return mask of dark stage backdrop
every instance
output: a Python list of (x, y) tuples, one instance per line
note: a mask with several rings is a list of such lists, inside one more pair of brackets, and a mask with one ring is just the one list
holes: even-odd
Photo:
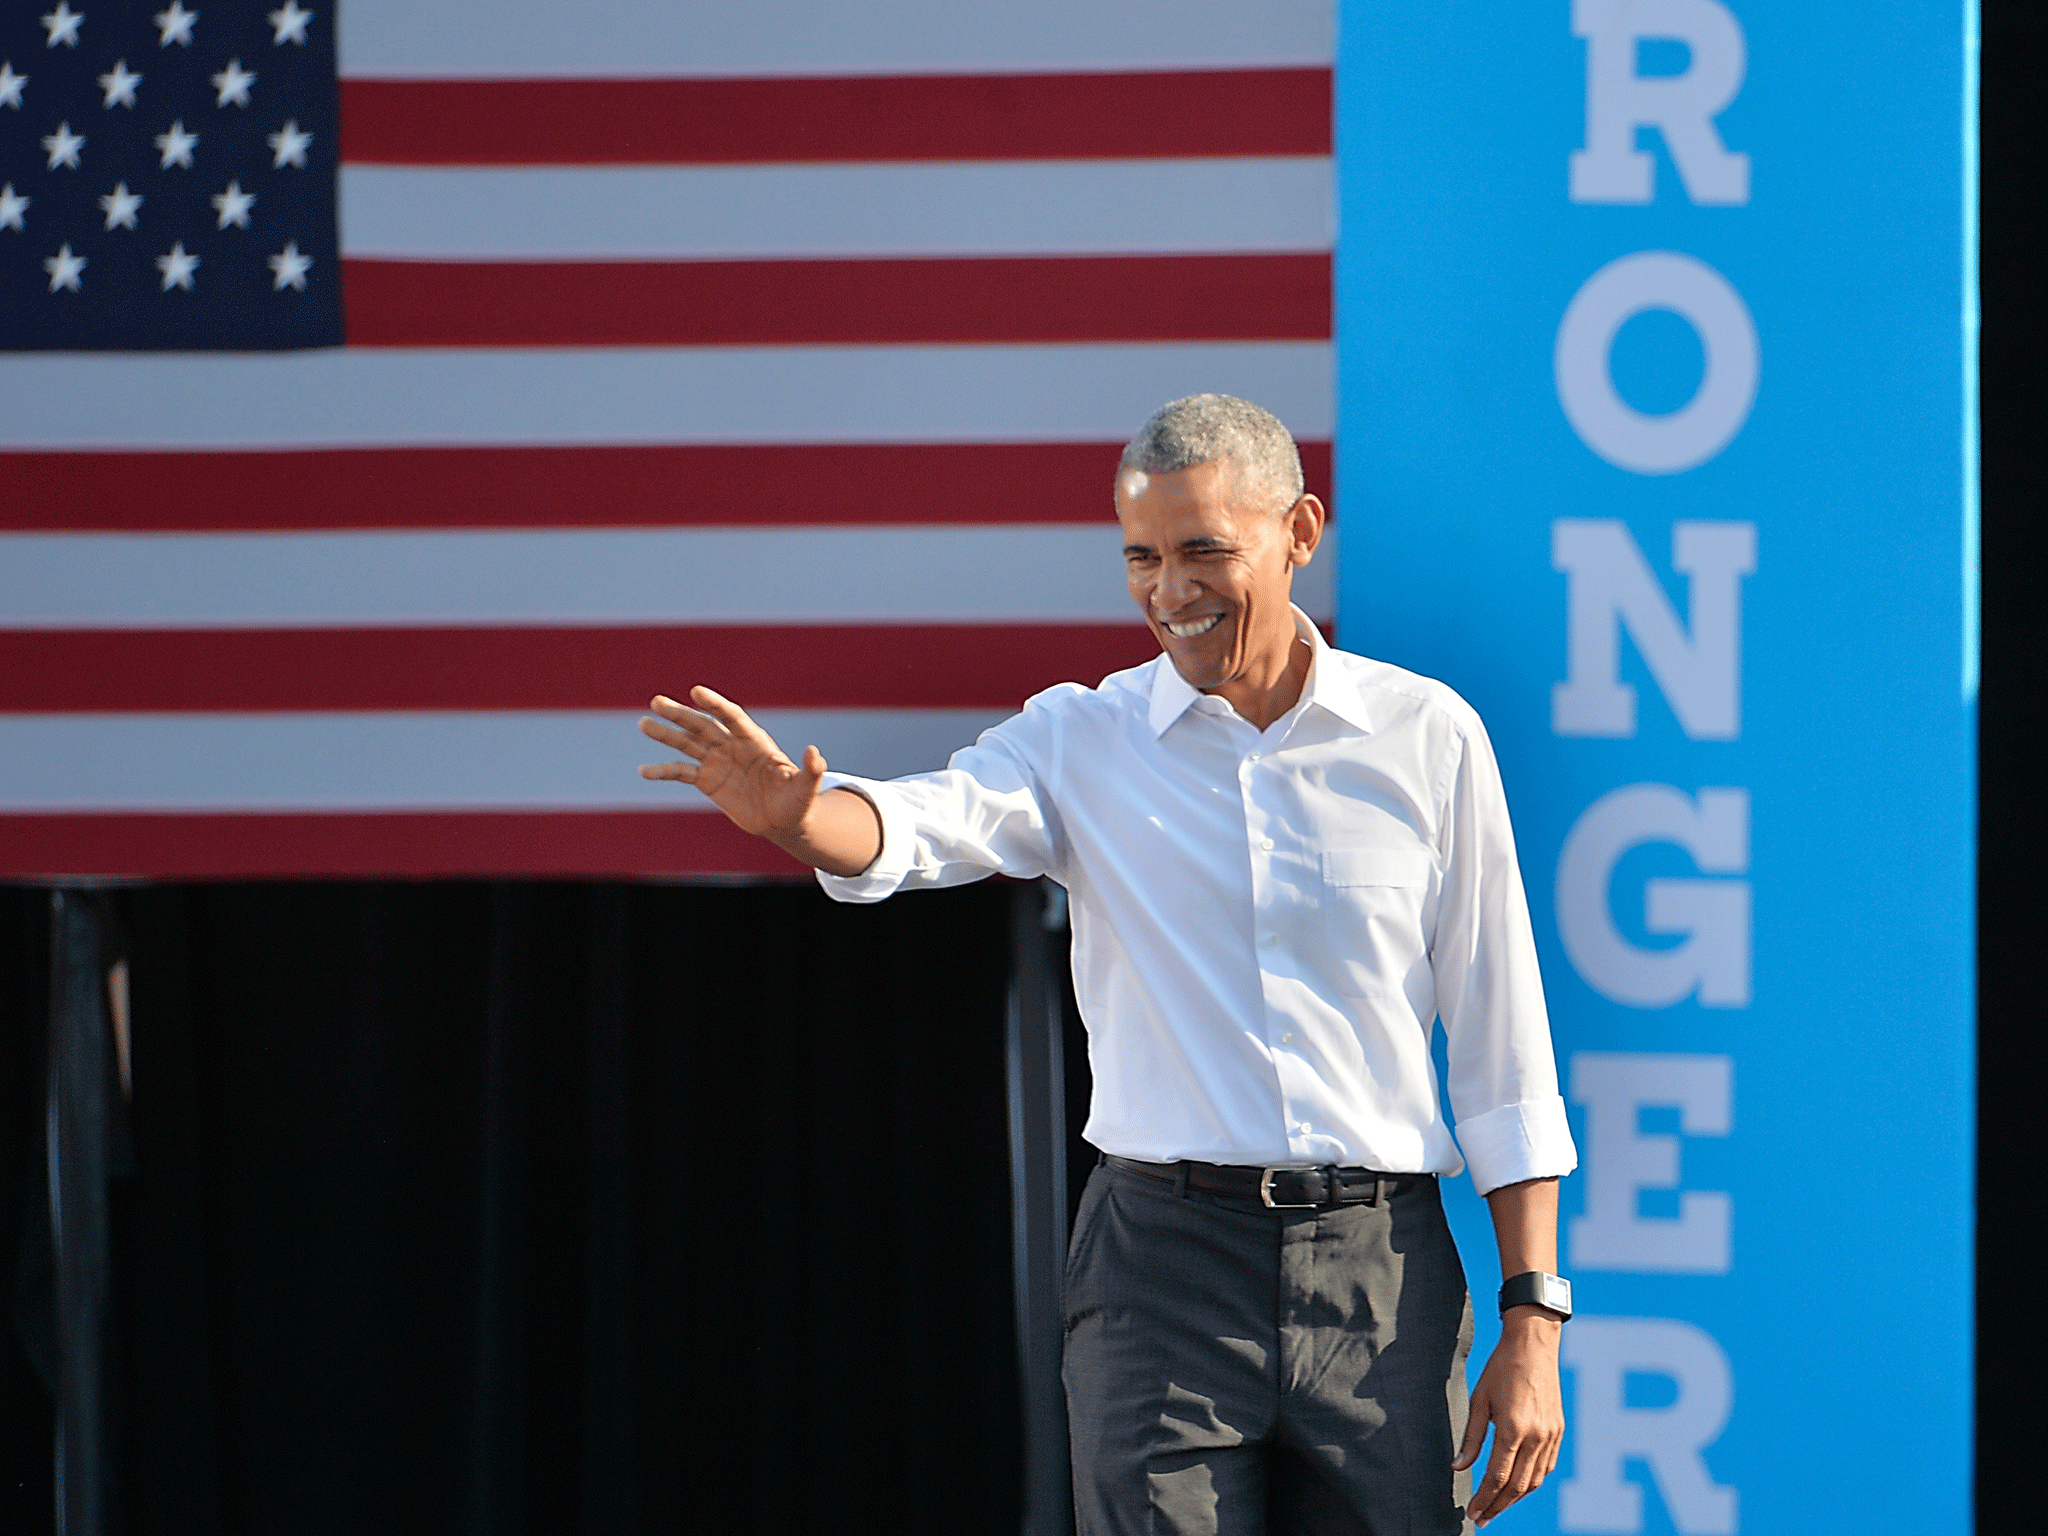
[[(486, 884), (161, 887), (115, 895), (133, 972), (132, 1167), (115, 1194), (120, 1529), (167, 1533), (1001, 1531), (1018, 1525), (1020, 1469), (1003, 1068), (1010, 887), (993, 883), (866, 908), (837, 908), (810, 885), (709, 888)], [(33, 1122), (47, 958), (47, 893), (0, 891), (5, 1185), (9, 1248), (37, 1263), (40, 1164)], [(49, 1529), (48, 1402), (13, 1337), (0, 1350), (5, 1445), (0, 1529)]]
[(1979, 1012), (1977, 1504), (1979, 1528), (1992, 1531), (2011, 1520), (2026, 1468), (2038, 1454), (2038, 1390), (2025, 1341), (2038, 1330), (2041, 1289), (2039, 1247), (2048, 1207), (2037, 1170), (2042, 1077), (2038, 1064), (2043, 1017), (2043, 932), (2048, 929), (2048, 821), (2042, 789), (2048, 782), (2048, 526), (2048, 322), (2048, 127), (2041, 82), (2048, 77), (2048, 4), (2041, 0), (1986, 0), (1983, 9), (1982, 140), (1983, 674), (1979, 746)]

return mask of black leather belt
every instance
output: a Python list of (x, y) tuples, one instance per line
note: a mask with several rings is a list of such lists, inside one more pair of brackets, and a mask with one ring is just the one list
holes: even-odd
[(1435, 1176), (1423, 1173), (1392, 1174), (1368, 1169), (1325, 1166), (1308, 1168), (1225, 1165), (1189, 1160), (1165, 1165), (1105, 1154), (1104, 1163), (1112, 1168), (1173, 1186), (1178, 1194), (1191, 1190), (1208, 1195), (1252, 1201), (1277, 1209), (1357, 1204), (1376, 1205)]

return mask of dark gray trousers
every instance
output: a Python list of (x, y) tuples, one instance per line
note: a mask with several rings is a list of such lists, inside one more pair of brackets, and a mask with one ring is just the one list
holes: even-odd
[(1433, 1179), (1417, 1180), (1381, 1204), (1275, 1211), (1255, 1203), (1207, 1196), (1101, 1165), (1087, 1184), (1070, 1246), (1064, 1292), (1067, 1385), (1078, 1536), (1424, 1536), (1461, 1532), (1469, 1479), (1450, 1468), (1468, 1413), (1465, 1369), (1473, 1328), (1465, 1280)]

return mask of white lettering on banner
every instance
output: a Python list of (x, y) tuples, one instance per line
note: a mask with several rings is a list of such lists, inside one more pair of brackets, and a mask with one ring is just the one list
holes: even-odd
[(1670, 948), (1640, 948), (1618, 932), (1610, 907), (1610, 887), (1616, 863), (1631, 849), (1655, 843), (1672, 843), (1688, 852), (1704, 875), (1746, 874), (1749, 860), (1749, 795), (1743, 788), (1705, 788), (1695, 801), (1673, 786), (1640, 783), (1609, 792), (1583, 812), (1563, 841), (1554, 896), (1560, 935), (1569, 959), (1591, 987), (1613, 1001), (1640, 1008), (1668, 1007), (1695, 993), (1708, 1007), (1747, 1007), (1751, 996), (1751, 888), (1747, 880), (1653, 878), (1645, 882), (1645, 926), (1650, 933), (1682, 935), (1685, 941)]
[(1680, 1143), (1677, 1136), (1641, 1132), (1638, 1112), (1646, 1106), (1677, 1106), (1684, 1135), (1726, 1137), (1732, 1125), (1732, 1062), (1728, 1056), (1579, 1052), (1570, 1059), (1570, 1094), (1587, 1111), (1586, 1210), (1567, 1224), (1570, 1259), (1579, 1268), (1672, 1273), (1721, 1274), (1731, 1268), (1731, 1201), (1725, 1192), (1684, 1191), (1676, 1218), (1643, 1217), (1638, 1210), (1640, 1191), (1679, 1188)]
[[(1562, 1363), (1576, 1375), (1571, 1418), (1575, 1463), (1573, 1476), (1561, 1485), (1558, 1509), (1560, 1530), (1587, 1533), (1635, 1533), (1643, 1528), (1642, 1488), (1622, 1475), (1626, 1459), (1645, 1459), (1675, 1529), (1685, 1536), (1732, 1536), (1737, 1530), (1737, 1489), (1715, 1483), (1700, 1453), (1725, 1427), (1732, 1402), (1732, 1379), (1726, 1355), (1709, 1335), (1691, 1324), (1673, 1320), (1580, 1316), (1563, 1331)], [(1628, 1407), (1626, 1379), (1632, 1373), (1669, 1377), (1676, 1389), (1675, 1400), (1660, 1408)]]
[[(1740, 295), (1721, 273), (1690, 255), (1666, 251), (1643, 251), (1615, 259), (1590, 276), (1568, 305), (1558, 331), (1554, 354), (1555, 385), (1562, 408), (1577, 435), (1594, 452), (1616, 467), (1642, 474), (1671, 474), (1691, 469), (1719, 454), (1741, 430), (1754, 404), (1759, 375), (1759, 346), (1752, 316)], [(1640, 412), (1623, 400), (1614, 385), (1610, 364), (1614, 337), (1630, 318), (1650, 310), (1670, 310), (1695, 330), (1705, 355), (1701, 380), (1690, 401), (1673, 412), (1655, 415)]]
[[(1587, 42), (1585, 147), (1569, 155), (1570, 199), (1577, 203), (1643, 204), (1653, 200), (1653, 156), (1636, 147), (1636, 129), (1654, 126), (1659, 132), (1693, 204), (1743, 205), (1750, 199), (1750, 157), (1728, 151), (1713, 121), (1737, 96), (1746, 71), (1746, 41), (1736, 18), (1717, 0), (1573, 0), (1572, 32)], [(1640, 75), (1637, 44), (1644, 39), (1671, 39), (1683, 43), (1691, 55), (1687, 67), (1677, 75)]]
[(1637, 730), (1636, 689), (1619, 678), (1619, 632), (1625, 625), (1688, 738), (1734, 740), (1740, 733), (1741, 578), (1756, 570), (1756, 527), (1748, 522), (1676, 522), (1672, 532), (1672, 568), (1689, 576), (1689, 621), (1684, 625), (1626, 525), (1617, 520), (1559, 519), (1553, 523), (1552, 568), (1568, 575), (1567, 680), (1553, 687), (1553, 732), (1563, 736), (1631, 737)]
[[(1633, 1009), (1667, 1008), (1693, 996), (1706, 1008), (1748, 1008), (1752, 995), (1753, 901), (1748, 790), (1637, 783), (1610, 790), (1577, 816), (1559, 851), (1554, 891), (1559, 937), (1576, 972), (1603, 998)], [(1712, 461), (1741, 434), (1757, 402), (1761, 355), (1755, 320), (1740, 291), (1714, 267), (1683, 251), (1641, 250), (1612, 259), (1584, 281), (1565, 308), (1553, 342), (1553, 383), (1565, 418), (1587, 449), (1615, 468), (1643, 476), (1678, 475)], [(1566, 678), (1552, 686), (1552, 732), (1559, 737), (1631, 739), (1639, 732), (1638, 689), (1621, 678), (1624, 629), (1688, 741), (1737, 741), (1742, 730), (1743, 579), (1757, 571), (1757, 524), (1746, 521), (1677, 521), (1672, 528), (1672, 570), (1689, 578), (1683, 610), (1620, 518), (1561, 518), (1552, 523), (1551, 566), (1567, 577)], [(1562, 1533), (1641, 1533), (1645, 1482), (1653, 1483), (1676, 1530), (1686, 1536), (1735, 1536), (1739, 1491), (1715, 1481), (1702, 1453), (1723, 1434), (1733, 1403), (1732, 1369), (1711, 1334), (1685, 1320), (1578, 1316), (1563, 1337), (1562, 1364), (1573, 1373), (1573, 1474), (1558, 1485), (1557, 1526)], [(1585, 139), (1567, 160), (1572, 203), (1650, 205), (1657, 196), (1654, 129), (1691, 204), (1730, 207), (1750, 202), (1751, 156), (1728, 148), (1717, 120), (1742, 90), (1747, 64), (1744, 29), (1723, 0), (1571, 0), (1571, 33), (1585, 42)], [(1586, 1051), (1569, 1056), (1568, 1093), (1585, 1114), (1585, 1203), (1564, 1234), (1573, 1267), (1655, 1275), (1727, 1275), (1732, 1269), (1732, 1194), (1682, 1187), (1682, 1138), (1731, 1135), (1733, 1063), (1729, 1055)], [(1702, 351), (1699, 381), (1678, 409), (1653, 414), (1634, 407), (1616, 385), (1614, 349), (1623, 327), (1650, 310), (1674, 314), (1692, 328)], [(1671, 844), (1690, 856), (1699, 878), (1643, 878), (1640, 943), (1615, 922), (1615, 871), (1634, 849)], [(1677, 1109), (1678, 1134), (1643, 1131), (1646, 1108)], [(1675, 1191), (1676, 1214), (1644, 1215), (1646, 1191)], [(1631, 1399), (1631, 1386), (1643, 1377), (1663, 1378), (1664, 1395)], [(1647, 57), (1650, 44), (1671, 44), (1672, 63)]]

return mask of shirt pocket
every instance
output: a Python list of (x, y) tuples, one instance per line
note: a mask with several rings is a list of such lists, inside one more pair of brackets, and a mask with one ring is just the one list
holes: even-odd
[(1434, 870), (1433, 858), (1422, 848), (1357, 847), (1321, 851), (1323, 934), (1328, 945), (1327, 976), (1337, 993), (1356, 998), (1401, 998), (1419, 978), (1412, 974), (1426, 963), (1425, 912)]

